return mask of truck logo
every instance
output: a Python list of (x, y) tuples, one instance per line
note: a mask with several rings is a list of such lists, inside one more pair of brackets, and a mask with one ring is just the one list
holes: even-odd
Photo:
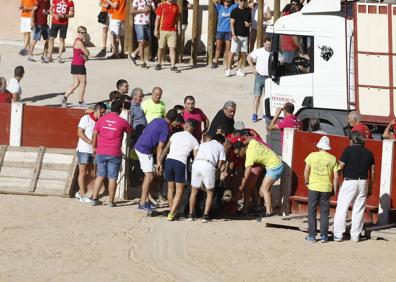
[(321, 59), (322, 57), (325, 61), (329, 61), (332, 56), (333, 56), (334, 52), (332, 48), (327, 46), (321, 46), (323, 47), (318, 46), (318, 47), (321, 51), (321, 55), (320, 53)]

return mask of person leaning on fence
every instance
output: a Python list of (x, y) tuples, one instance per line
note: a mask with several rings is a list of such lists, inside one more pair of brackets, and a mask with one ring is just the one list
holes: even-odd
[(12, 101), (14, 102), (18, 102), (21, 100), (22, 90), (21, 85), (20, 83), (25, 74), (25, 71), (23, 66), (17, 66), (14, 70), (14, 77), (9, 80), (6, 88), (8, 92), (12, 94)]
[(334, 219), (334, 241), (338, 242), (343, 240), (343, 234), (346, 228), (346, 219), (349, 207), (352, 202), (354, 202), (352, 210), (352, 225), (350, 230), (351, 240), (358, 242), (360, 239), (360, 234), (363, 228), (364, 220), (365, 204), (368, 191), (374, 181), (374, 175), (375, 161), (372, 152), (365, 148), (365, 142), (363, 136), (358, 132), (351, 132), (350, 137), (350, 141), (351, 145), (344, 150), (339, 161), (340, 163), (340, 167), (343, 171), (344, 180), (341, 186), (338, 196), (336, 211)]
[(96, 177), (92, 199), (85, 200), (94, 206), (100, 204), (98, 199), (99, 193), (105, 178), (108, 178), (109, 182), (109, 207), (116, 207), (115, 194), (117, 186), (117, 181), (122, 159), (122, 153), (121, 149), (124, 133), (131, 134), (133, 130), (127, 121), (119, 116), (122, 112), (123, 102), (122, 100), (116, 100), (111, 105), (111, 113), (106, 114), (96, 122), (93, 134), (92, 143), (92, 147), (96, 158), (97, 168)]
[(174, 133), (170, 138), (160, 157), (160, 164), (169, 150), (169, 152), (165, 164), (165, 179), (168, 183), (168, 202), (171, 209), (168, 215), (168, 220), (171, 221), (175, 220), (180, 202), (182, 198), (186, 181), (187, 183), (186, 174), (187, 164), (188, 158), (192, 151), (195, 158), (199, 145), (199, 144), (195, 137), (192, 135), (196, 126), (198, 125), (194, 120), (188, 119), (184, 124), (184, 131)]
[(369, 128), (363, 123), (361, 121), (362, 117), (360, 113), (357, 111), (353, 111), (348, 114), (348, 123), (351, 128), (352, 128), (351, 131), (354, 132), (358, 132), (366, 139), (372, 139), (372, 135)]
[(305, 160), (305, 166), (304, 173), (305, 185), (308, 189), (308, 229), (309, 235), (304, 239), (311, 242), (316, 242), (317, 228), (317, 207), (320, 206), (320, 239), (322, 243), (328, 242), (329, 215), (330, 207), (330, 198), (337, 191), (338, 185), (338, 174), (339, 166), (336, 157), (327, 152), (331, 150), (330, 141), (327, 136), (322, 136), (318, 143), (316, 145), (318, 151), (309, 154)]
[(395, 139), (396, 125), (396, 119), (394, 119), (388, 124), (384, 131), (383, 136), (384, 139), (391, 139), (391, 140)]
[(241, 184), (239, 189), (242, 191), (247, 187), (245, 187), (253, 168), (256, 164), (266, 168), (266, 173), (262, 182), (260, 189), (260, 195), (264, 198), (266, 210), (266, 217), (274, 216), (273, 215), (271, 193), (271, 188), (277, 179), (278, 180), (280, 178), (284, 167), (282, 161), (271, 149), (255, 140), (251, 139), (247, 145), (240, 141), (239, 141), (234, 144), (234, 152), (242, 158), (246, 158), (245, 163), (245, 167), (244, 176)]
[(192, 188), (189, 201), (189, 211), (188, 220), (195, 220), (195, 213), (196, 201), (198, 190), (202, 187), (204, 187), (206, 192), (206, 200), (203, 218), (202, 217), (202, 222), (208, 222), (210, 219), (210, 211), (212, 204), (216, 179), (216, 171), (222, 168), (226, 160), (226, 155), (224, 147), (225, 140), (224, 135), (216, 134), (213, 139), (203, 143), (200, 145), (192, 166), (191, 183)]
[(77, 148), (77, 153), (79, 169), (78, 181), (79, 187), (79, 191), (75, 195), (81, 202), (85, 202), (86, 198), (87, 188), (87, 178), (90, 176), (93, 169), (94, 159), (93, 151), (92, 146), (92, 140), (94, 128), (97, 121), (106, 112), (107, 108), (105, 104), (100, 102), (95, 105), (92, 113), (87, 114), (82, 117), (79, 122), (78, 127), (77, 134), (79, 138)]
[(7, 91), (6, 87), (7, 83), (5, 78), (4, 77), (0, 77), (0, 103), (11, 103), (12, 101), (12, 94), (8, 91)]

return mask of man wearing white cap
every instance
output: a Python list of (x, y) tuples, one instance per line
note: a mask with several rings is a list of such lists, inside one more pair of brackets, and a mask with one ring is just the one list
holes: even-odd
[(310, 153), (305, 160), (306, 163), (304, 173), (305, 184), (308, 189), (308, 228), (309, 234), (305, 239), (311, 242), (316, 242), (317, 219), (316, 218), (318, 204), (320, 207), (320, 234), (321, 242), (324, 243), (328, 241), (329, 214), (330, 206), (330, 199), (333, 194), (332, 190), (334, 186), (334, 193), (337, 189), (338, 185), (338, 176), (339, 166), (336, 157), (326, 151), (331, 150), (329, 137), (323, 135), (316, 146), (319, 150), (316, 152)]

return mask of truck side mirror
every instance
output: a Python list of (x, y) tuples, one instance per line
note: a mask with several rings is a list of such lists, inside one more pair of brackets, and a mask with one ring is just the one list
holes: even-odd
[(278, 55), (278, 51), (274, 50), (272, 50), (270, 55), (268, 63), (268, 69), (269, 75), (273, 81), (279, 81), (279, 66)]

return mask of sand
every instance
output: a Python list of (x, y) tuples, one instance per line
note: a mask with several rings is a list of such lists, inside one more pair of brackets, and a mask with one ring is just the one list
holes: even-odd
[[(394, 262), (396, 258), (396, 242), (378, 241), (371, 240), (358, 243), (348, 242), (321, 244), (312, 244), (304, 241), (305, 233), (292, 230), (267, 228), (264, 223), (254, 220), (215, 220), (207, 224), (185, 221), (168, 222), (164, 217), (147, 218), (145, 213), (138, 212), (134, 201), (123, 201), (120, 207), (111, 209), (105, 206), (92, 207), (77, 200), (52, 197), (43, 197), (0, 195), (0, 281), (269, 281), (394, 281), (396, 273)], [(223, 69), (212, 70), (202, 65), (198, 68), (190, 69), (188, 65), (181, 66), (182, 73), (174, 74), (167, 68), (159, 72), (152, 69), (142, 71), (127, 60), (111, 61), (90, 61), (87, 66), (88, 70), (87, 103), (105, 99), (119, 78), (126, 78), (133, 87), (140, 86), (147, 92), (159, 84), (164, 90), (164, 100), (168, 105), (181, 104), (184, 95), (194, 95), (199, 106), (212, 118), (225, 100), (232, 99), (238, 103), (236, 119), (245, 121), (245, 125), (253, 127), (264, 135), (264, 122), (253, 124), (249, 121), (251, 112), (252, 89), (254, 76), (225, 78)], [(13, 68), (22, 63), (28, 72), (22, 82), (23, 98), (28, 104), (51, 105), (59, 103), (56, 93), (62, 93), (71, 82), (70, 63), (45, 65), (40, 63), (31, 63), (15, 54), (19, 48), (18, 44), (8, 45), (0, 44), (1, 61), (0, 76), (11, 77)], [(74, 97), (70, 100), (75, 103), (78, 98)]]

